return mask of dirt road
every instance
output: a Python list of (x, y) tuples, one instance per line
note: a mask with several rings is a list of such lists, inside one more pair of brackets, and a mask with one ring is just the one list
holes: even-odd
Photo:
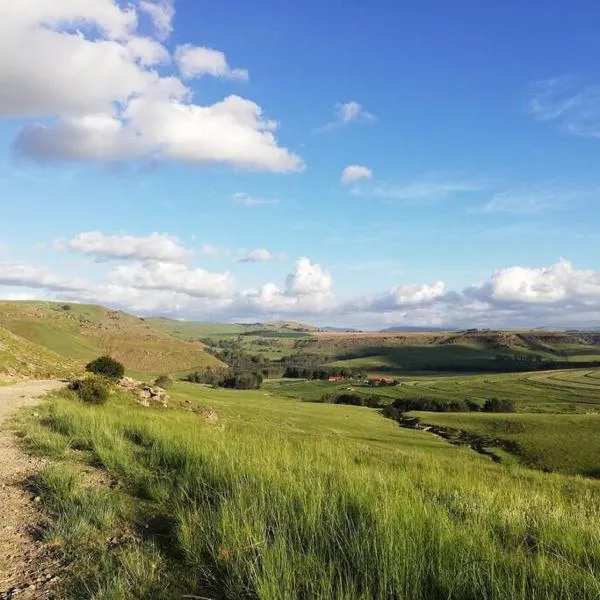
[(30, 381), (0, 388), (0, 600), (16, 598), (23, 599), (41, 599), (49, 597), (49, 585), (54, 575), (47, 572), (48, 565), (41, 557), (41, 544), (35, 542), (30, 533), (30, 529), (39, 519), (39, 514), (30, 495), (23, 491), (23, 481), (40, 466), (40, 462), (24, 454), (19, 446), (18, 440), (10, 429), (9, 419), (20, 407), (37, 404), (41, 395), (65, 385), (56, 381)]

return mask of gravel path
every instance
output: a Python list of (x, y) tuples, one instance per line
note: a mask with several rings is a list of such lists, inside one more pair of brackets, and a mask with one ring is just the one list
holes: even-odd
[(0, 600), (19, 599), (44, 599), (52, 597), (50, 591), (53, 575), (47, 571), (47, 563), (44, 559), (41, 544), (35, 541), (30, 532), (41, 517), (31, 496), (23, 491), (23, 481), (40, 466), (41, 461), (28, 456), (20, 449), (18, 440), (10, 429), (9, 418), (21, 407), (36, 404), (41, 395), (65, 385), (56, 381), (29, 381), (0, 388)]

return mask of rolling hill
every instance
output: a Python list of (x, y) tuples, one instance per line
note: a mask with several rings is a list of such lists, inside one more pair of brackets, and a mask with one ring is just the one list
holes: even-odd
[(176, 338), (142, 318), (94, 305), (70, 304), (47, 302), (0, 302), (0, 326), (16, 336), (31, 343), (27, 351), (29, 356), (39, 355), (41, 364), (46, 365), (53, 360), (66, 361), (80, 370), (85, 363), (101, 354), (109, 354), (124, 364), (127, 370), (132, 373), (151, 374), (179, 372), (196, 368), (221, 365), (217, 358), (206, 352), (204, 345)]
[(44, 379), (51, 378), (68, 378), (82, 370), (82, 364), (75, 360), (58, 354), (46, 348), (17, 335), (4, 328), (0, 327), (0, 382), (24, 378)]

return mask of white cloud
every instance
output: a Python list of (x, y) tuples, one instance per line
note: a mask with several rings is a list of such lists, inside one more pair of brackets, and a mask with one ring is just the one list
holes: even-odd
[(275, 260), (282, 258), (282, 254), (275, 254), (271, 253), (268, 249), (264, 248), (258, 248), (249, 252), (243, 256), (236, 261), (242, 263), (261, 262), (265, 262)]
[(87, 284), (83, 281), (76, 278), (49, 273), (23, 262), (0, 262), (0, 286), (12, 286), (44, 289), (52, 291), (79, 290), (84, 289)]
[(139, 10), (150, 14), (163, 36), (170, 30), (173, 14), (170, 2), (142, 2), (137, 13), (134, 7), (123, 8), (114, 0), (57, 0), (53, 2), (30, 0), (26, 2), (5, 2), (0, 7), (0, 117), (38, 119), (22, 129), (15, 142), (16, 151), (40, 160), (68, 160), (109, 161), (134, 159), (183, 161), (195, 163), (227, 163), (238, 167), (278, 172), (299, 171), (304, 167), (300, 158), (278, 144), (275, 135), (277, 123), (264, 117), (261, 106), (238, 96), (230, 96), (209, 106), (194, 104), (192, 91), (176, 76), (159, 72), (152, 67), (169, 62), (169, 52), (156, 40), (136, 35)]
[(377, 185), (370, 190), (366, 189), (366, 193), (370, 193), (378, 197), (389, 200), (407, 202), (422, 202), (435, 200), (439, 200), (462, 193), (470, 193), (482, 190), (485, 187), (483, 183), (475, 180), (461, 179), (442, 179), (436, 178), (419, 180), (400, 185)]
[(366, 167), (358, 165), (349, 165), (343, 169), (341, 176), (341, 182), (345, 184), (355, 182), (359, 180), (366, 179), (371, 179), (372, 175), (372, 170)]
[(364, 109), (361, 104), (355, 101), (350, 101), (345, 103), (339, 103), (336, 105), (338, 122), (339, 121), (343, 123), (358, 122), (372, 122), (376, 120), (376, 116)]
[(273, 134), (276, 124), (263, 118), (261, 109), (257, 104), (237, 96), (230, 96), (217, 103), (206, 107), (165, 100), (132, 99), (123, 115), (126, 121), (104, 113), (82, 117), (64, 118), (50, 125), (38, 125), (25, 128), (17, 141), (17, 148), (24, 153), (45, 159), (92, 160), (122, 160), (142, 157), (196, 163), (228, 163), (244, 168), (277, 172), (301, 171), (304, 165), (299, 158), (278, 146)]
[(533, 214), (553, 210), (568, 209), (581, 202), (600, 195), (600, 189), (590, 188), (581, 188), (565, 189), (559, 185), (533, 186), (496, 193), (478, 212), (491, 213)]
[(575, 135), (593, 137), (600, 137), (600, 85), (584, 86), (579, 85), (576, 79), (571, 77), (557, 77), (535, 83), (529, 101), (529, 109), (534, 118), (540, 121), (558, 121), (566, 131)]
[(353, 100), (345, 103), (337, 103), (335, 107), (335, 116), (334, 120), (322, 126), (315, 129), (312, 133), (324, 133), (342, 127), (351, 123), (374, 123), (378, 118), (373, 114), (365, 110), (361, 104)]
[(239, 192), (233, 195), (233, 202), (248, 207), (252, 207), (276, 204), (280, 201), (277, 199), (268, 199), (253, 197), (245, 193)]
[(170, 61), (170, 55), (166, 48), (151, 38), (143, 37), (135, 37), (127, 42), (127, 47), (132, 53), (134, 58), (138, 60), (142, 66), (147, 67), (169, 63)]
[(230, 68), (224, 53), (214, 49), (186, 44), (177, 48), (175, 56), (179, 69), (183, 77), (187, 79), (198, 78), (207, 75), (242, 81), (248, 81), (249, 77), (247, 69)]
[(140, 3), (140, 10), (148, 14), (152, 21), (156, 30), (158, 39), (166, 39), (171, 33), (173, 29), (173, 20), (175, 13), (173, 2), (170, 0), (142, 0)]
[(291, 295), (300, 296), (318, 294), (328, 294), (332, 291), (333, 281), (333, 277), (319, 265), (312, 263), (308, 258), (302, 257), (297, 260), (293, 273), (289, 274), (286, 279), (286, 292)]
[(110, 281), (120, 285), (140, 289), (165, 291), (186, 294), (193, 297), (221, 297), (226, 295), (230, 290), (232, 282), (229, 273), (213, 274), (199, 268), (190, 268), (185, 265), (165, 262), (152, 261), (149, 262), (117, 266), (109, 275)]
[(518, 266), (498, 270), (480, 290), (492, 301), (533, 304), (555, 304), (576, 303), (583, 304), (592, 303), (600, 308), (600, 272), (589, 270), (576, 270), (569, 261), (562, 259), (551, 267), (539, 268), (530, 268)]
[(229, 273), (211, 273), (201, 268), (160, 261), (142, 261), (119, 265), (110, 271), (103, 281), (82, 279), (50, 272), (23, 262), (0, 264), (0, 296), (14, 295), (12, 289), (39, 290), (32, 295), (39, 297), (101, 303), (135, 312), (165, 313), (180, 317), (221, 320), (259, 318), (267, 320), (286, 316), (324, 323), (335, 322), (351, 326), (403, 324), (454, 327), (495, 327), (560, 326), (583, 327), (600, 320), (600, 270), (576, 269), (569, 261), (562, 260), (548, 267), (513, 266), (497, 270), (486, 280), (460, 291), (447, 290), (443, 282), (427, 283), (401, 283), (380, 294), (340, 297), (334, 294), (333, 277), (322, 267), (306, 258), (300, 258), (282, 286), (269, 282), (251, 289), (237, 290)]
[(65, 247), (73, 251), (93, 255), (100, 258), (143, 260), (156, 260), (170, 262), (183, 262), (189, 257), (189, 253), (181, 244), (178, 238), (167, 234), (153, 233), (147, 236), (139, 237), (128, 235), (117, 235), (107, 236), (97, 231), (81, 232), (69, 240), (58, 240), (54, 243), (59, 247)]

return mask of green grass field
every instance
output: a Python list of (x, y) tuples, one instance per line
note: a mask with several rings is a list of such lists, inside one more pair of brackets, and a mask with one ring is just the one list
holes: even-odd
[(518, 412), (585, 413), (600, 411), (600, 369), (575, 369), (571, 370), (546, 371), (527, 373), (512, 373), (481, 375), (413, 375), (399, 376), (401, 385), (397, 387), (370, 388), (350, 382), (332, 383), (313, 381), (289, 381), (272, 383), (281, 395), (307, 400), (318, 401), (325, 393), (333, 391), (346, 391), (352, 387), (356, 392), (381, 396), (384, 401), (392, 401), (397, 398), (432, 398), (446, 400), (464, 400), (469, 399), (482, 402), (491, 397), (496, 397), (511, 400), (515, 403)]
[[(455, 447), (427, 433), (400, 428), (371, 409), (304, 402), (280, 396), (275, 386), (253, 392), (214, 390), (205, 386), (177, 383), (169, 409), (143, 409), (122, 393), (113, 395), (105, 407), (85, 406), (65, 391), (24, 419), (22, 426), (29, 450), (60, 460), (29, 483), (54, 521), (44, 536), (70, 565), (61, 593), (66, 598), (198, 598), (365, 600), (394, 598), (444, 600), (586, 600), (600, 597), (600, 482), (499, 464), (466, 448)], [(217, 412), (220, 422), (211, 425), (204, 416), (209, 406)]]
[(418, 417), (423, 424), (433, 424), (473, 433), (490, 441), (492, 447), (496, 440), (513, 442), (518, 445), (517, 455), (524, 464), (540, 469), (596, 477), (600, 477), (600, 414), (575, 415), (555, 414), (496, 414), (474, 413), (436, 413), (416, 411), (410, 414)]
[(513, 401), (517, 412), (513, 414), (453, 413), (415, 412), (423, 424), (437, 425), (471, 433), (489, 440), (489, 446), (496, 446), (495, 441), (516, 443), (519, 447), (513, 451), (520, 461), (529, 466), (541, 469), (597, 477), (600, 473), (600, 369), (583, 369), (514, 374), (445, 376), (425, 376), (401, 378), (402, 384), (398, 387), (373, 388), (348, 382), (334, 383), (315, 381), (293, 381), (287, 380), (267, 383), (267, 388), (279, 395), (316, 403), (326, 394), (332, 392), (349, 392), (379, 396), (383, 402), (392, 402), (398, 398), (412, 399), (427, 398), (446, 400), (472, 400), (482, 404), (487, 399), (495, 397)]

